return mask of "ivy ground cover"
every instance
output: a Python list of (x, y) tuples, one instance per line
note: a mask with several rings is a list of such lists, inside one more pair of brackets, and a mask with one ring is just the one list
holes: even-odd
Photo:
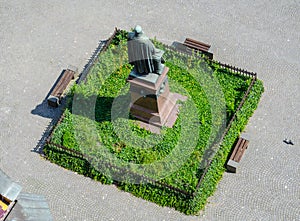
[[(161, 134), (153, 134), (139, 127), (137, 121), (129, 115), (129, 105), (130, 99), (129, 86), (126, 80), (132, 68), (127, 62), (126, 31), (120, 31), (114, 38), (108, 50), (102, 52), (88, 75), (86, 81), (73, 87), (69, 94), (69, 104), (64, 113), (64, 118), (54, 129), (49, 142), (44, 146), (44, 152), (47, 158), (52, 162), (106, 184), (115, 184), (121, 189), (160, 205), (172, 207), (186, 214), (196, 214), (204, 207), (208, 197), (212, 195), (225, 170), (224, 166), (231, 148), (237, 138), (246, 125), (250, 117), (256, 108), (263, 90), (262, 82), (257, 80), (251, 90), (242, 108), (238, 111), (237, 116), (223, 140), (222, 135), (229, 121), (235, 112), (251, 82), (251, 78), (239, 75), (196, 56), (188, 56), (169, 49), (162, 44), (154, 40), (155, 46), (164, 50), (165, 65), (169, 67), (168, 77), (171, 92), (182, 94), (188, 98), (185, 102), (181, 102), (178, 117), (173, 128), (162, 128)], [(199, 182), (205, 170), (205, 177)]]

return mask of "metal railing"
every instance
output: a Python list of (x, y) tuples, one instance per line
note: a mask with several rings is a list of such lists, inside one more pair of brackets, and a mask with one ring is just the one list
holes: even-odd
[[(251, 78), (252, 80), (238, 107), (233, 115), (221, 137), (219, 145), (219, 149), (221, 143), (231, 127), (233, 122), (237, 116), (237, 112), (241, 109), (247, 98), (251, 90), (257, 79), (257, 74), (231, 65), (222, 63), (218, 61), (212, 60), (207, 60), (207, 62), (212, 64), (216, 64), (223, 68), (227, 69), (234, 73)], [(125, 170), (114, 165), (104, 162), (103, 164), (110, 168), (121, 171), (123, 173), (128, 173), (136, 177), (139, 177), (142, 181), (146, 181), (159, 186), (165, 187), (171, 190), (181, 194), (188, 198), (194, 197), (197, 193), (206, 174), (214, 158), (213, 158), (208, 162), (207, 166), (198, 181), (196, 189), (192, 193), (159, 181), (153, 179), (145, 176), (134, 173), (131, 171)], [(107, 49), (115, 36), (118, 33), (119, 29), (115, 28), (115, 30), (111, 37), (108, 40), (99, 42), (99, 45), (92, 56), (82, 72), (79, 79), (77, 83), (80, 83), (86, 80), (88, 74), (91, 68), (94, 64), (99, 54)], [(89, 156), (85, 155), (78, 151), (73, 150), (62, 145), (51, 142), (52, 134), (55, 128), (64, 118), (64, 114), (62, 114), (60, 118), (51, 130), (45, 144), (54, 146), (56, 149), (61, 150), (76, 157), (88, 160), (91, 159)], [(167, 45), (163, 45), (168, 49), (175, 51), (177, 50)], [(189, 56), (192, 56), (181, 51), (180, 52), (176, 52)]]

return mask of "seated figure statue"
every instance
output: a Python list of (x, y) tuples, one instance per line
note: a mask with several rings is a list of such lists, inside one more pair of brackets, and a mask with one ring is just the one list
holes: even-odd
[(138, 24), (134, 29), (134, 31), (128, 34), (128, 56), (130, 64), (134, 65), (134, 69), (137, 74), (144, 75), (150, 73), (155, 73), (159, 75), (161, 74), (164, 68), (162, 56), (164, 52), (160, 49), (156, 49), (150, 39), (144, 35), (144, 33)]

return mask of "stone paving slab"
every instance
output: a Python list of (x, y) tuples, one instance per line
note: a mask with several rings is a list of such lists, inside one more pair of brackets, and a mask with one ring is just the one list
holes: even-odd
[[(114, 0), (66, 1), (32, 1), (0, 0), (0, 94), (1, 98), (0, 113), (0, 168), (10, 177), (21, 185), (25, 192), (44, 195), (48, 202), (54, 220), (176, 220), (299, 220), (300, 215), (300, 162), (300, 138), (299, 134), (300, 108), (300, 24), (300, 2), (291, 0), (255, 1), (200, 1), (192, 0), (160, 1), (156, 0), (148, 1), (120, 1)], [(215, 59), (257, 72), (260, 79), (264, 80), (266, 91), (258, 108), (248, 125), (245, 132), (251, 141), (237, 174), (225, 174), (204, 212), (198, 217), (186, 216), (170, 208), (163, 208), (123, 192), (112, 186), (105, 186), (41, 159), (39, 155), (31, 151), (37, 144), (51, 119), (58, 111), (47, 107), (43, 101), (59, 74), (70, 64), (77, 66), (81, 71), (100, 40), (108, 38), (116, 26), (127, 30), (139, 23), (150, 38), (154, 37), (170, 45), (174, 40), (182, 42), (187, 36), (211, 44)], [(286, 145), (281, 141), (286, 138), (292, 139), (296, 145)]]

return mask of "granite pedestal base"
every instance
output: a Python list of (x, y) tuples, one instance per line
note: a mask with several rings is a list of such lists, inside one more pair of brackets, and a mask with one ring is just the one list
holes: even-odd
[(131, 115), (143, 122), (141, 126), (151, 131), (156, 132), (156, 129), (151, 129), (152, 126), (160, 128), (163, 126), (172, 127), (177, 119), (178, 111), (179, 111), (177, 101), (187, 99), (179, 94), (170, 93), (167, 74), (169, 70), (169, 67), (164, 67), (162, 74), (158, 75), (154, 73), (150, 73), (146, 75), (139, 75), (132, 71), (129, 76), (127, 80), (130, 84), (130, 92), (131, 96), (130, 111)]

